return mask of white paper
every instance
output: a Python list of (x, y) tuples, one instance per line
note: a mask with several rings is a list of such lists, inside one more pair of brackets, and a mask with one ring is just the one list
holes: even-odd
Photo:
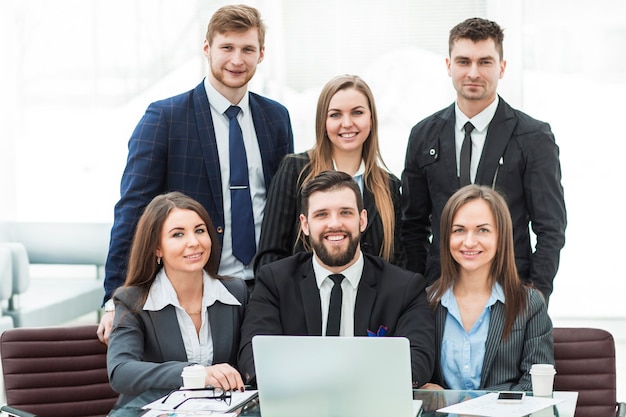
[(563, 402), (563, 399), (559, 399), (540, 397), (526, 396), (522, 402), (517, 404), (505, 404), (497, 402), (498, 393), (490, 393), (483, 396), (436, 410), (437, 412), (462, 414), (489, 417), (521, 417), (557, 404)]
[[(142, 407), (143, 409), (147, 409), (171, 412), (176, 412), (172, 415), (177, 417), (189, 415), (197, 415), (203, 412), (210, 414), (205, 412), (212, 412), (223, 413), (236, 408), (245, 403), (257, 395), (257, 390), (248, 390), (244, 392), (234, 391), (231, 394), (231, 399), (230, 404), (223, 400), (217, 399), (197, 398), (202, 396), (202, 391), (186, 391), (182, 390), (171, 393), (165, 402), (166, 395)], [(186, 398), (194, 398), (190, 400), (183, 402)], [(212, 391), (207, 391), (207, 395), (211, 395)], [(161, 413), (167, 415), (167, 413)]]

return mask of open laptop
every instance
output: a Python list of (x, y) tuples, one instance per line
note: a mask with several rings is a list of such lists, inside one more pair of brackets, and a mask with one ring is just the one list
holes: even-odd
[(406, 417), (417, 417), (421, 407), (421, 401), (413, 399), (409, 343), (407, 338), (363, 337), (274, 336), (254, 336), (252, 342), (261, 413), (263, 417), (328, 417), (332, 416), (351, 417), (379, 417), (383, 416)]

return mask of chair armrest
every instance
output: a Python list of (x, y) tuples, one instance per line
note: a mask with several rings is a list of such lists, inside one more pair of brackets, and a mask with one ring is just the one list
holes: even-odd
[(626, 417), (626, 403), (624, 402), (618, 402), (617, 405), (617, 411), (616, 416), (619, 417)]
[(11, 416), (22, 417), (37, 417), (37, 415), (11, 407), (7, 405), (4, 405), (0, 407), (0, 411), (1, 411), (5, 412)]

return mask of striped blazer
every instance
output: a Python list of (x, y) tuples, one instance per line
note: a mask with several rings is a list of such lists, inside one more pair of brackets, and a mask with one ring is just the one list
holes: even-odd
[[(518, 316), (507, 339), (501, 341), (504, 325), (504, 305), (499, 301), (492, 307), (480, 385), (477, 389), (529, 391), (532, 389), (529, 371), (532, 365), (536, 363), (545, 363), (554, 364), (553, 340), (552, 335), (552, 323), (547, 311), (547, 306), (542, 295), (536, 289), (529, 289), (529, 312)], [(431, 381), (448, 389), (444, 381), (441, 366), (441, 348), (447, 312), (446, 308), (439, 303), (435, 309), (436, 355), (435, 372)]]
[[(261, 266), (304, 250), (302, 243), (297, 237), (299, 226), (299, 217), (301, 210), (301, 188), (303, 179), (307, 177), (308, 171), (303, 172), (310, 159), (307, 152), (286, 155), (281, 163), (272, 181), (268, 194), (254, 270), (255, 274)], [(361, 237), (361, 251), (378, 257), (383, 241), (383, 226), (371, 191), (365, 188), (363, 197), (368, 219), (367, 226)], [(389, 185), (394, 207), (395, 214), (394, 259), (390, 262), (403, 268), (406, 264), (406, 257), (400, 237), (401, 227), (401, 196), (400, 192), (401, 184), (399, 179), (390, 172), (389, 177)]]

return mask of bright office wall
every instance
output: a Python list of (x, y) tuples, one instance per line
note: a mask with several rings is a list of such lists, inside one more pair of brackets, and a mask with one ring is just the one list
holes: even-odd
[[(395, 174), (400, 176), (409, 129), (419, 120), (453, 101), (455, 95), (444, 66), (449, 28), (465, 18), (476, 15), (494, 19), (505, 28), (505, 56), (509, 63), (499, 91), (506, 101), (537, 118), (550, 122), (560, 148), (569, 219), (566, 244), (550, 307), (552, 315), (605, 317), (626, 316), (620, 302), (626, 285), (621, 277), (620, 250), (615, 224), (619, 217), (622, 161), (625, 151), (620, 126), (621, 106), (617, 99), (625, 94), (626, 55), (622, 52), (626, 39), (626, 4), (618, 0), (501, 0), (388, 0), (319, 0), (315, 2), (287, 0), (249, 1), (260, 9), (268, 25), (266, 56), (252, 84), (252, 89), (285, 103), (291, 112), (298, 151), (312, 146), (314, 109), (319, 90), (330, 77), (342, 73), (358, 73), (371, 85), (377, 100), (384, 160)], [(0, 117), (0, 219), (59, 221), (112, 221), (113, 207), (119, 196), (119, 182), (125, 162), (127, 139), (149, 102), (193, 88), (202, 79), (206, 66), (200, 49), (209, 17), (225, 1), (127, 0), (18, 0), (0, 2), (0, 91), (4, 92)]]

